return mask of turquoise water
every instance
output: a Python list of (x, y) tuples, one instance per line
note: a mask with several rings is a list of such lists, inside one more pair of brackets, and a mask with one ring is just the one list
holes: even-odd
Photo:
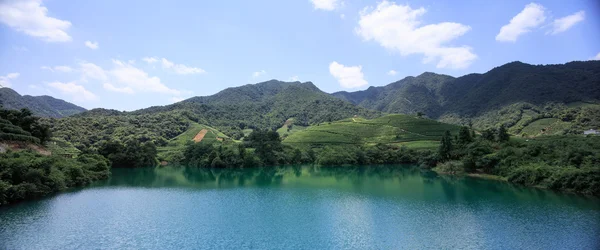
[(97, 183), (90, 187), (59, 194), (48, 198), (0, 208), (0, 249), (325, 249), (600, 249), (600, 203), (597, 199), (514, 186), (500, 182), (468, 178), (453, 178), (402, 166), (372, 166), (335, 168), (298, 167), (240, 170), (180, 169), (167, 168), (149, 169), (117, 169), (110, 180)]

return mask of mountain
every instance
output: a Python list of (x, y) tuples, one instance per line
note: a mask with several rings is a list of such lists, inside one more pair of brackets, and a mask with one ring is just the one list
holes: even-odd
[(336, 92), (331, 95), (366, 108), (392, 113), (412, 113), (421, 112), (432, 118), (437, 119), (446, 116), (456, 116), (466, 118), (477, 117), (489, 112), (517, 103), (526, 103), (534, 105), (544, 105), (548, 103), (564, 103), (583, 102), (596, 103), (600, 102), (600, 61), (578, 61), (564, 64), (550, 65), (532, 65), (519, 62), (512, 62), (493, 69), (483, 74), (471, 74), (456, 78), (450, 76), (431, 73), (425, 73), (415, 77), (407, 77), (399, 81), (380, 87), (371, 87), (364, 91), (348, 92)]
[(0, 88), (0, 105), (7, 109), (18, 109), (27, 108), (31, 110), (35, 116), (58, 118), (68, 116), (86, 111), (86, 109), (65, 101), (48, 96), (32, 96), (26, 95), (22, 96), (15, 91), (9, 88)]
[(55, 136), (71, 142), (78, 147), (92, 146), (104, 140), (113, 139), (126, 140), (130, 138), (141, 138), (154, 141), (160, 146), (167, 146), (170, 140), (186, 131), (196, 124), (211, 126), (235, 140), (244, 137), (244, 130), (251, 129), (276, 129), (282, 127), (288, 119), (293, 118), (295, 125), (302, 126), (334, 121), (357, 116), (367, 118), (375, 118), (381, 116), (381, 112), (359, 107), (351, 103), (334, 97), (320, 90), (312, 82), (285, 82), (272, 80), (265, 82), (224, 89), (216, 94), (209, 96), (195, 97), (170, 105), (152, 107), (130, 112), (102, 109), (95, 109), (61, 119), (48, 120), (52, 127), (52, 131)]

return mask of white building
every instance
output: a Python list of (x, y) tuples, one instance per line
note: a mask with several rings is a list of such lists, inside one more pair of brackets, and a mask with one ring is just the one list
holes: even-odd
[(588, 129), (590, 130), (586, 130), (582, 133), (584, 133), (584, 135), (596, 135), (600, 134), (600, 132), (596, 130), (592, 129)]

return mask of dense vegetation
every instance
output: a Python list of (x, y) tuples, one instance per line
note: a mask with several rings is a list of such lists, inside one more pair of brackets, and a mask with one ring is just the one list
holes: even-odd
[(435, 161), (422, 166), (427, 167), (438, 166), (438, 171), (450, 173), (479, 173), (496, 175), (504, 177), (511, 182), (524, 185), (544, 187), (559, 190), (565, 190), (600, 196), (600, 137), (564, 136), (541, 137), (529, 140), (517, 139), (510, 140), (505, 128), (501, 127), (497, 129), (490, 129), (483, 132), (481, 137), (476, 138), (460, 136), (454, 139), (449, 134), (443, 138)]
[(49, 119), (54, 136), (70, 142), (79, 149), (90, 148), (98, 148), (104, 141), (115, 140), (124, 142), (130, 139), (136, 139), (142, 142), (152, 141), (159, 147), (167, 147), (170, 140), (199, 124), (210, 126), (218, 130), (233, 139), (238, 140), (244, 137), (244, 130), (265, 129), (273, 130), (282, 127), (288, 118), (294, 118), (296, 125), (303, 126), (339, 120), (357, 115), (363, 117), (372, 118), (382, 115), (378, 112), (364, 109), (333, 97), (321, 91), (311, 83), (294, 83), (273, 81), (226, 89), (212, 96), (202, 97), (196, 97), (171, 105), (160, 107), (153, 107), (132, 112), (121, 112), (113, 110), (96, 109), (84, 113), (61, 119)]
[(123, 167), (127, 168), (148, 167), (152, 167), (157, 165), (157, 152), (156, 147), (152, 141), (141, 143), (137, 140), (129, 140), (123, 143), (116, 141), (107, 141), (102, 144), (98, 150), (98, 153), (110, 160), (112, 167)]
[(18, 110), (25, 108), (31, 110), (34, 115), (42, 117), (51, 117), (58, 118), (80, 113), (86, 111), (86, 109), (65, 101), (48, 96), (30, 96), (28, 95), (22, 96), (10, 88), (0, 88), (0, 105), (7, 109)]
[(52, 156), (44, 156), (32, 152), (23, 151), (19, 152), (9, 152), (0, 154), (0, 205), (6, 204), (22, 200), (41, 197), (72, 187), (87, 185), (93, 181), (107, 178), (110, 174), (109, 162), (103, 157), (99, 155), (83, 154), (74, 159), (67, 159), (62, 157)]
[[(411, 114), (421, 112), (433, 119), (443, 118), (450, 122), (466, 124), (468, 120), (477, 119), (476, 128), (482, 129), (499, 125), (498, 122), (505, 122), (505, 120), (495, 122), (491, 119), (496, 111), (508, 106), (519, 103), (540, 109), (549, 103), (565, 104), (579, 102), (600, 103), (600, 61), (586, 61), (555, 65), (531, 65), (519, 62), (510, 63), (493, 69), (483, 74), (470, 74), (458, 78), (430, 73), (425, 73), (416, 77), (409, 77), (382, 87), (371, 87), (367, 90), (354, 92), (337, 92), (332, 95), (342, 99), (347, 100), (360, 106), (385, 112)], [(481, 116), (487, 116), (489, 119), (478, 119)]]
[(0, 105), (0, 140), (21, 141), (42, 144), (48, 141), (51, 136), (49, 126), (41, 122), (39, 117), (33, 116), (32, 112), (27, 109), (17, 110), (11, 110), (3, 109)]
[[(49, 156), (26, 150), (17, 152), (7, 148), (1, 149), (9, 152), (0, 153), (0, 205), (6, 204), (22, 200), (41, 197), (67, 188), (89, 184), (93, 181), (107, 178), (110, 174), (110, 162), (101, 155), (88, 153), (80, 154), (75, 158), (69, 158), (64, 156)], [(51, 136), (49, 126), (43, 123), (39, 117), (34, 117), (29, 109), (15, 110), (0, 109), (0, 142), (6, 142), (22, 144), (33, 144), (39, 148), (50, 140)], [(72, 154), (64, 154), (70, 156)]]

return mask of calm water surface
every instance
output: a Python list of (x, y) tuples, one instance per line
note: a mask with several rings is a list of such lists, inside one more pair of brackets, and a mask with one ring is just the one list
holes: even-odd
[(86, 188), (64, 193), (48, 198), (0, 208), (0, 249), (362, 249), (600, 249), (600, 201), (596, 199), (513, 186), (505, 183), (468, 178), (452, 178), (401, 166), (372, 166), (335, 168), (297, 167), (243, 170), (187, 169), (183, 168), (125, 169), (115, 170), (111, 179)]

